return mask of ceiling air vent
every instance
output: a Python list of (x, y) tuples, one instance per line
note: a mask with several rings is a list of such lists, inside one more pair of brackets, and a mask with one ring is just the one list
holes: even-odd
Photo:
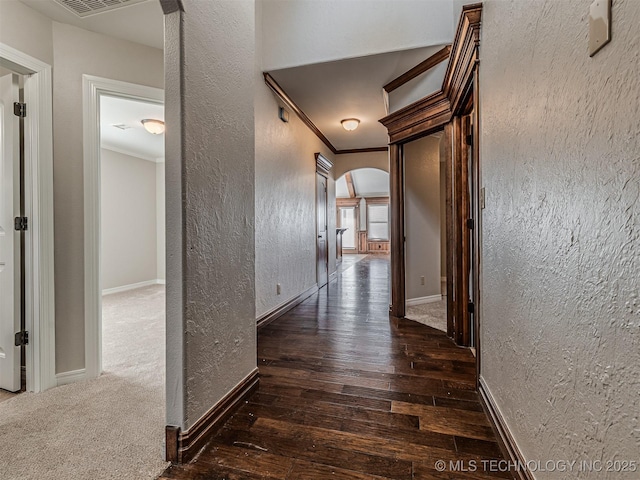
[(101, 13), (107, 11), (128, 6), (146, 1), (147, 0), (55, 0), (56, 2), (80, 17), (85, 17)]

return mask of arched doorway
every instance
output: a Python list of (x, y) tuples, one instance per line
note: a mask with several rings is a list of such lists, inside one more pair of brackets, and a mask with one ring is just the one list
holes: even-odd
[(336, 180), (336, 214), (337, 226), (342, 232), (342, 237), (337, 254), (339, 262), (343, 255), (356, 254), (388, 254), (390, 249), (389, 210), (389, 175), (386, 171), (376, 168), (358, 168), (345, 173)]

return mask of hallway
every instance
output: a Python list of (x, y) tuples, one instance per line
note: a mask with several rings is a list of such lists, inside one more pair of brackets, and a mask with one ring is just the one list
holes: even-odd
[[(341, 272), (328, 286), (259, 332), (258, 361), (260, 372), (259, 388), (247, 404), (238, 411), (192, 464), (170, 467), (161, 478), (172, 479), (202, 478), (213, 479), (327, 479), (431, 479), (511, 477), (503, 472), (483, 473), (480, 461), (502, 458), (494, 434), (475, 393), (475, 363), (470, 350), (457, 348), (442, 332), (408, 320), (389, 322), (389, 261), (387, 256), (370, 255)], [(477, 461), (477, 472), (450, 472), (449, 463)], [(434, 466), (439, 459), (446, 462), (446, 471), (438, 472)]]

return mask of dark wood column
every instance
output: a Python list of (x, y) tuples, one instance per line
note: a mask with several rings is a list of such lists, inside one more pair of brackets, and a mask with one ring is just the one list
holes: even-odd
[(405, 251), (404, 214), (404, 169), (403, 150), (402, 145), (394, 144), (389, 146), (390, 168), (390, 191), (391, 263), (391, 300), (390, 315), (397, 318), (403, 318), (405, 314), (405, 282), (404, 273)]

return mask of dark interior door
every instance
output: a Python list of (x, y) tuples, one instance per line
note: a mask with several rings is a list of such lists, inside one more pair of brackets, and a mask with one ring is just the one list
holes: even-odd
[(325, 286), (328, 281), (328, 252), (327, 211), (327, 179), (320, 174), (316, 174), (317, 216), (317, 282), (319, 288)]

